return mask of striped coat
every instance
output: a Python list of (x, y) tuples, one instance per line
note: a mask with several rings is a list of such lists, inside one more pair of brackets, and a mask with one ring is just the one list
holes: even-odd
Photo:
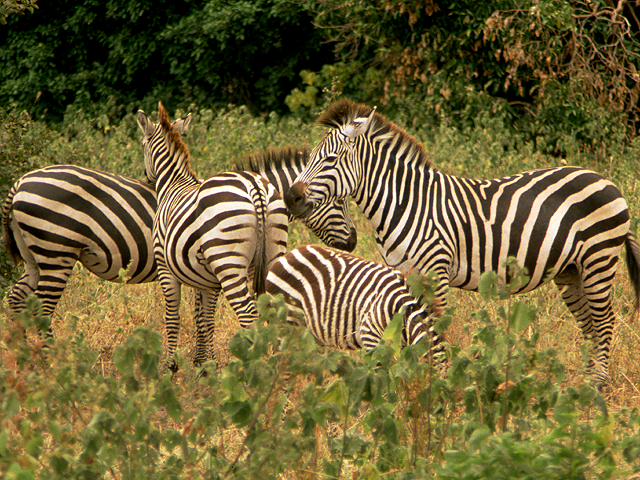
[(304, 217), (316, 204), (351, 196), (373, 225), (381, 253), (388, 264), (403, 271), (435, 272), (440, 279), (434, 313), (446, 307), (446, 293), (449, 286), (477, 290), (481, 273), (495, 270), (503, 282), (509, 281), (508, 258), (513, 257), (528, 273), (530, 279), (519, 287), (519, 292), (531, 291), (551, 279), (560, 287), (563, 299), (575, 317), (585, 337), (593, 341), (595, 347), (590, 364), (596, 384), (601, 385), (609, 380), (608, 367), (610, 346), (615, 317), (612, 308), (612, 285), (620, 250), (625, 246), (636, 297), (640, 301), (640, 249), (630, 230), (630, 218), (627, 203), (613, 183), (594, 172), (576, 167), (563, 167), (527, 172), (500, 179), (469, 179), (446, 174), (434, 168), (421, 144), (369, 107), (344, 100), (331, 106), (318, 120), (330, 130), (314, 149), (306, 168), (289, 190), (286, 201), (293, 214)]
[[(8, 194), (3, 206), (4, 239), (6, 251), (18, 262), (24, 261), (25, 271), (8, 295), (8, 304), (14, 315), (24, 310), (27, 295), (34, 294), (42, 301), (43, 314), (52, 315), (76, 262), (82, 263), (87, 270), (107, 281), (120, 281), (120, 270), (127, 269), (126, 282), (134, 284), (157, 280), (157, 266), (153, 253), (152, 227), (157, 203), (155, 189), (149, 184), (122, 176), (73, 165), (56, 165), (29, 172), (16, 181)], [(253, 153), (245, 163), (247, 169), (261, 174), (285, 191), (294, 177), (301, 171), (308, 156), (308, 150), (287, 147)], [(353, 249), (357, 240), (353, 224), (343, 203), (330, 203), (324, 205), (303, 222), (327, 244), (340, 248)], [(196, 308), (200, 309), (199, 296)]]
[[(275, 259), (286, 251), (288, 224), (286, 209), (277, 189), (259, 175), (251, 172), (227, 172), (200, 182), (191, 168), (190, 153), (179, 132), (171, 123), (164, 107), (159, 104), (159, 123), (155, 124), (142, 111), (138, 112), (138, 123), (143, 133), (142, 141), (147, 177), (155, 185), (158, 196), (158, 204), (153, 227), (154, 248), (160, 284), (165, 298), (165, 319), (170, 367), (176, 369), (173, 357), (177, 344), (180, 323), (179, 310), (181, 285), (186, 284), (198, 289), (202, 296), (203, 305), (213, 306), (222, 291), (244, 327), (249, 327), (258, 318), (254, 295), (263, 292), (267, 269)], [(208, 315), (203, 320), (207, 333), (207, 345), (213, 340), (214, 328), (211, 309), (207, 309)], [(208, 352), (196, 352), (196, 358), (205, 358)], [(253, 289), (250, 281), (253, 277)]]
[(386, 328), (396, 315), (404, 314), (403, 338), (405, 345), (412, 345), (425, 340), (431, 342), (431, 352), (442, 360), (444, 351), (440, 336), (435, 333), (432, 321), (424, 305), (412, 295), (403, 276), (396, 270), (349, 254), (318, 246), (308, 245), (292, 251), (278, 259), (270, 270), (267, 279), (266, 292), (272, 295), (282, 295), (288, 307), (288, 321), (300, 325), (306, 325), (320, 344), (344, 349), (373, 348), (379, 344)]

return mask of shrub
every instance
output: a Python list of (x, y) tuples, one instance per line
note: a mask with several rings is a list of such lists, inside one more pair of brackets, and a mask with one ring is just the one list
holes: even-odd
[[(620, 478), (640, 472), (640, 416), (635, 412), (609, 413), (601, 396), (587, 385), (569, 388), (559, 386), (565, 372), (553, 352), (536, 349), (537, 335), (527, 332), (536, 312), (526, 304), (508, 299), (494, 319), (485, 309), (477, 312), (483, 323), (467, 349), (450, 347), (449, 372), (442, 377), (421, 359), (425, 345), (402, 349), (399, 317), (388, 327), (383, 344), (371, 353), (348, 354), (319, 348), (308, 330), (287, 325), (284, 302), (263, 295), (258, 305), (266, 324), (238, 333), (229, 346), (234, 358), (222, 368), (207, 364), (204, 378), (190, 374), (177, 384), (160, 369), (162, 344), (159, 334), (141, 328), (115, 350), (113, 374), (96, 371), (96, 356), (75, 327), (71, 336), (58, 339), (50, 352), (44, 355), (38, 342), (26, 341), (20, 330), (36, 325), (38, 302), (32, 301), (18, 323), (2, 323), (0, 349), (0, 426), (0, 471), (6, 478), (122, 476), (129, 478), (174, 478), (178, 476), (217, 478), (275, 477), (279, 475), (319, 475), (337, 479), (347, 475), (367, 478), (417, 476), (447, 478)], [(493, 275), (484, 275), (480, 289), (485, 298), (508, 297), (511, 287), (498, 285)], [(446, 319), (437, 328), (446, 329)]]

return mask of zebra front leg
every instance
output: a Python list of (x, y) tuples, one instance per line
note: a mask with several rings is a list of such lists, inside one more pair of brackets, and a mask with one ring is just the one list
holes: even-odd
[[(164, 322), (167, 341), (167, 352), (166, 365), (168, 369), (175, 373), (179, 369), (175, 357), (179, 335), (180, 323), (179, 309), (180, 305), (181, 285), (175, 277), (165, 271), (159, 273), (159, 281), (163, 294), (165, 305)], [(202, 310), (204, 306), (198, 309)]]
[(46, 345), (52, 343), (54, 336), (52, 325), (52, 318), (54, 312), (67, 284), (75, 263), (75, 258), (72, 263), (67, 263), (59, 265), (55, 268), (45, 267), (39, 263), (39, 276), (35, 292), (35, 294), (41, 302), (41, 308), (39, 314), (48, 319), (49, 325), (46, 331), (38, 331)]
[(217, 303), (221, 287), (218, 285), (209, 290), (197, 290), (196, 293), (199, 306), (195, 320), (196, 328), (196, 351), (194, 361), (194, 366), (199, 367), (210, 358), (215, 360), (216, 358), (214, 347), (215, 327), (215, 315), (217, 307)]

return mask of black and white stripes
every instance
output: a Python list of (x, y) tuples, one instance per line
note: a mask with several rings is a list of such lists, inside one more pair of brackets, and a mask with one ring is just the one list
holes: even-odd
[(22, 310), (27, 296), (34, 293), (42, 300), (43, 315), (52, 314), (76, 262), (81, 262), (89, 271), (108, 281), (118, 281), (121, 268), (128, 270), (128, 283), (142, 283), (155, 280), (157, 275), (151, 238), (151, 228), (156, 205), (155, 191), (147, 184), (128, 178), (70, 165), (59, 165), (36, 170), (25, 175), (14, 184), (3, 205), (3, 215), (5, 246), (15, 259), (24, 261), (25, 271), (8, 296), (9, 307), (16, 313)]
[(434, 313), (446, 305), (445, 293), (449, 285), (475, 291), (483, 272), (496, 271), (502, 281), (508, 281), (507, 259), (514, 256), (531, 278), (518, 291), (527, 292), (552, 279), (560, 286), (564, 300), (576, 318), (584, 335), (595, 342), (593, 364), (596, 383), (608, 381), (608, 364), (614, 317), (611, 306), (612, 282), (621, 248), (626, 244), (633, 284), (640, 299), (640, 286), (638, 244), (629, 231), (630, 221), (627, 205), (616, 185), (590, 170), (573, 167), (562, 167), (533, 171), (501, 179), (483, 180), (460, 178), (437, 171), (418, 142), (369, 107), (340, 100), (318, 119), (330, 129), (313, 151), (306, 169), (292, 186), (285, 200), (293, 214), (303, 216), (316, 204), (351, 196), (373, 224), (379, 249), (388, 264), (403, 271), (435, 272), (440, 279)]
[[(200, 182), (191, 169), (190, 154), (177, 128), (170, 123), (166, 110), (160, 103), (159, 110), (160, 121), (156, 125), (142, 112), (138, 112), (138, 123), (143, 133), (142, 139), (147, 177), (155, 185), (158, 197), (158, 204), (153, 227), (154, 248), (160, 284), (165, 298), (165, 324), (167, 332), (169, 358), (173, 357), (177, 344), (180, 322), (179, 311), (181, 283), (200, 289), (203, 305), (214, 307), (218, 295), (222, 291), (235, 312), (242, 327), (251, 326), (258, 316), (254, 296), (263, 292), (264, 282), (268, 268), (275, 259), (286, 251), (288, 224), (286, 207), (274, 186), (254, 172), (227, 172)], [(210, 346), (213, 335), (213, 323), (209, 317), (203, 327), (206, 332), (206, 343)], [(196, 362), (207, 358), (207, 351), (196, 352)], [(252, 276), (254, 281), (252, 290), (249, 283)]]
[(288, 318), (290, 322), (307, 326), (320, 344), (344, 349), (373, 348), (379, 344), (386, 328), (396, 314), (404, 314), (403, 340), (407, 346), (422, 341), (431, 341), (431, 352), (442, 361), (444, 352), (440, 337), (435, 333), (426, 308), (410, 292), (402, 275), (394, 269), (347, 254), (326, 248), (309, 245), (292, 251), (276, 260), (267, 277), (267, 293), (274, 295), (282, 294), (289, 309)]

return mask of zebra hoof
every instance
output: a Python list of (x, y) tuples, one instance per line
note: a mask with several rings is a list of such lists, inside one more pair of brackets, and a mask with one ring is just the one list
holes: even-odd
[(165, 364), (166, 369), (170, 371), (172, 374), (176, 374), (178, 372), (179, 368), (178, 364), (176, 360), (172, 358), (172, 359), (167, 361)]
[(593, 376), (591, 382), (592, 386), (601, 394), (606, 393), (610, 389), (611, 385), (611, 379), (608, 374), (604, 373), (598, 373)]

